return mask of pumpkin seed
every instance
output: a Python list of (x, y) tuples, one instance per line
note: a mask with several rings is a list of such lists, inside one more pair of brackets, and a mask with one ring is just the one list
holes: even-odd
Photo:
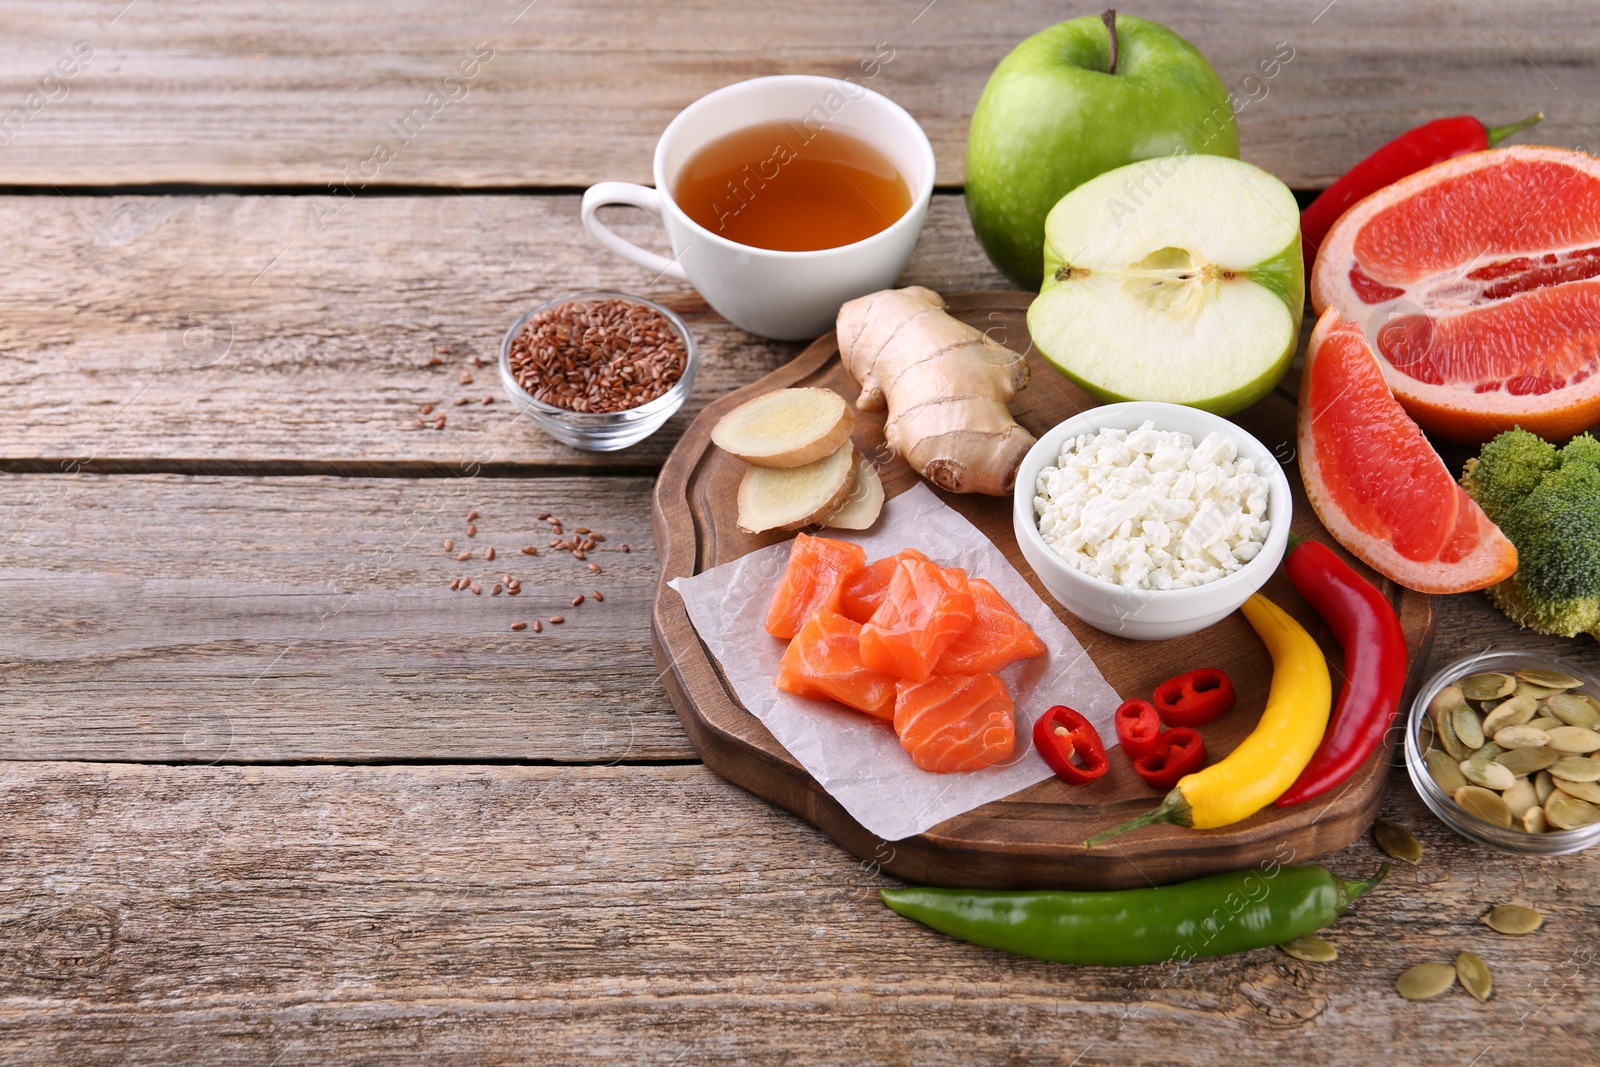
[(1487, 741), (1483, 746), (1473, 751), (1467, 758), (1475, 760), (1498, 761), (1499, 757), (1508, 750), (1492, 741)]
[(1549, 738), (1545, 731), (1528, 725), (1508, 726), (1501, 729), (1494, 735), (1494, 742), (1507, 750), (1521, 748), (1542, 747), (1548, 744)]
[(1496, 791), (1510, 789), (1517, 778), (1511, 771), (1500, 764), (1492, 761), (1466, 760), (1458, 764), (1465, 779), (1472, 784)]
[(1435, 721), (1446, 715), (1465, 698), (1459, 686), (1451, 685), (1443, 688), (1430, 700), (1427, 711), (1430, 718)]
[(1403, 998), (1414, 1001), (1431, 999), (1448, 991), (1457, 981), (1456, 967), (1437, 963), (1424, 963), (1413, 966), (1399, 976), (1396, 982), (1396, 989)]
[(1548, 823), (1543, 807), (1535, 806), (1524, 812), (1519, 821), (1522, 829), (1528, 833), (1543, 833), (1548, 831)]
[(1534, 780), (1535, 792), (1542, 805), (1555, 790), (1554, 779), (1547, 769), (1542, 769), (1536, 773)]
[(1553, 764), (1561, 755), (1553, 749), (1545, 745), (1544, 747), (1511, 749), (1494, 758), (1494, 761), (1504, 766), (1516, 775), (1529, 775), (1543, 770)]
[(1458, 739), (1467, 749), (1472, 750), (1482, 747), (1485, 741), (1481, 717), (1468, 705), (1463, 703), (1456, 706), (1451, 713), (1451, 725)]
[(1453, 797), (1455, 792), (1468, 784), (1460, 770), (1459, 763), (1443, 751), (1435, 749), (1427, 751), (1425, 759), (1429, 773), (1436, 785), (1448, 795)]
[(1391, 822), (1380, 820), (1374, 823), (1373, 831), (1375, 839), (1380, 848), (1390, 857), (1416, 865), (1423, 856), (1423, 848), (1419, 840), (1407, 829)]
[[(1435, 724), (1440, 743), (1447, 754), (1458, 761), (1466, 757), (1471, 748), (1463, 744), (1456, 734), (1453, 724), (1453, 713), (1447, 713), (1439, 718)], [(1460, 707), (1466, 707), (1463, 703)]]
[(1555, 689), (1572, 689), (1582, 685), (1581, 681), (1561, 672), (1538, 668), (1520, 668), (1514, 672), (1517, 677), (1532, 684)]
[(1563, 830), (1577, 829), (1600, 821), (1600, 807), (1558, 790), (1552, 794), (1544, 806), (1546, 818), (1550, 825)]
[(1455, 967), (1456, 975), (1467, 992), (1481, 1003), (1490, 997), (1492, 990), (1492, 980), (1489, 970), (1482, 959), (1470, 951), (1463, 951), (1456, 956)]
[(1509, 675), (1491, 672), (1472, 675), (1461, 680), (1458, 684), (1464, 696), (1469, 699), (1478, 700), (1496, 699), (1508, 696), (1515, 690), (1516, 679)]
[(1481, 918), (1482, 922), (1498, 932), (1510, 935), (1524, 935), (1535, 931), (1541, 927), (1544, 920), (1542, 915), (1534, 908), (1508, 904), (1497, 906)]
[(1600, 762), (1593, 758), (1584, 756), (1566, 756), (1559, 759), (1547, 769), (1553, 778), (1589, 782), (1600, 781)]
[(1420, 750), (1425, 752), (1435, 747), (1436, 732), (1431, 721), (1425, 718), (1418, 727), (1418, 746)]
[(1501, 703), (1486, 715), (1482, 725), (1485, 733), (1492, 736), (1504, 727), (1525, 724), (1533, 718), (1538, 707), (1536, 700), (1518, 695)]
[(1554, 718), (1549, 716), (1540, 716), (1531, 720), (1526, 725), (1535, 729), (1548, 732), (1549, 730), (1563, 725), (1560, 720)]
[(1600, 728), (1600, 712), (1580, 694), (1562, 693), (1546, 699), (1544, 705), (1550, 714), (1568, 725), (1591, 729)]
[(1555, 788), (1561, 792), (1593, 804), (1600, 804), (1600, 783), (1590, 782), (1571, 781), (1562, 779), (1552, 779)]
[(1538, 700), (1563, 692), (1563, 690), (1546, 686), (1536, 685), (1526, 681), (1519, 681), (1513, 695), (1520, 695), (1527, 694)]
[(1468, 785), (1456, 791), (1453, 798), (1456, 804), (1466, 813), (1503, 829), (1509, 829), (1512, 821), (1509, 807), (1499, 794), (1488, 789), (1473, 785)]
[(1300, 936), (1277, 946), (1284, 952), (1294, 958), (1309, 962), (1325, 963), (1335, 961), (1338, 957), (1337, 949), (1327, 941), (1315, 935), (1309, 934)]
[(1512, 786), (1502, 792), (1502, 796), (1511, 812), (1514, 819), (1519, 819), (1527, 810), (1540, 805), (1532, 784), (1527, 778), (1517, 778)]
[(1548, 730), (1546, 735), (1549, 746), (1559, 752), (1582, 754), (1600, 750), (1600, 732), (1583, 728), (1563, 725)]

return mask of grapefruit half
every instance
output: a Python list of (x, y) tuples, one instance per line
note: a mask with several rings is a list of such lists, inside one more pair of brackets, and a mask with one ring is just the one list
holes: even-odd
[(1318, 314), (1333, 306), (1364, 331), (1399, 402), (1430, 434), (1474, 445), (1516, 425), (1547, 438), (1567, 438), (1600, 420), (1600, 158), (1555, 147), (1516, 146), (1463, 155), (1408, 176), (1357, 203), (1336, 222), (1321, 247), (1310, 282), (1313, 305)]
[(1453, 593), (1484, 588), (1510, 577), (1518, 565), (1515, 547), (1465, 492), (1393, 396), (1360, 325), (1344, 318), (1332, 307), (1320, 318), (1310, 338), (1300, 389), (1297, 435), (1299, 465), (1308, 498), (1320, 520), (1341, 545), (1379, 572), (1406, 587), (1426, 593)]

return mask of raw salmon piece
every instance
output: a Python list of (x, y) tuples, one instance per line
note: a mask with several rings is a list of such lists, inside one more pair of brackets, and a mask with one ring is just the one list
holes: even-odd
[(864, 568), (845, 583), (841, 605), (839, 611), (847, 617), (859, 623), (865, 624), (884, 600), (899, 560), (912, 559), (927, 561), (927, 557), (916, 549), (908, 548), (895, 555), (878, 560)]
[(861, 625), (835, 612), (825, 610), (814, 613), (791, 641), (781, 661), (775, 684), (781, 690), (804, 697), (834, 700), (878, 718), (893, 720), (897, 678), (868, 669), (861, 663), (858, 644)]
[(939, 774), (980, 769), (1010, 757), (1015, 747), (1015, 729), (1012, 700), (1001, 680), (991, 672), (972, 676), (938, 675), (925, 682), (899, 681), (893, 723), (902, 745), (918, 768)]
[(945, 649), (972, 623), (975, 605), (964, 570), (941, 567), (923, 560), (905, 559), (899, 561), (882, 604), (862, 629), (860, 644), (863, 663), (876, 670), (917, 681), (927, 681)]
[(968, 581), (975, 605), (973, 623), (948, 646), (935, 667), (938, 673), (956, 675), (972, 675), (996, 672), (1015, 660), (1037, 657), (1046, 651), (1044, 644), (997, 590), (986, 580), (972, 579)]
[(865, 550), (853, 543), (799, 533), (792, 542), (789, 560), (769, 608), (764, 628), (773, 636), (786, 639), (793, 638), (811, 615), (820, 610), (838, 611), (845, 581), (865, 567)]

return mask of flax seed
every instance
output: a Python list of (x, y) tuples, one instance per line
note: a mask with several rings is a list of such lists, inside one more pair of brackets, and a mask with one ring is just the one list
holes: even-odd
[(598, 590), (593, 590), (591, 595), (594, 600), (598, 602), (604, 602), (604, 595)]
[(475, 368), (483, 366), (483, 361), (479, 356), (475, 355), (471, 358), (471, 363)]
[(425, 420), (419, 417), (415, 420), (416, 424), (419, 428), (426, 428), (427, 424)]
[(514, 596), (519, 596), (522, 590), (519, 585), (514, 587), (508, 587), (507, 591), (507, 595)]
[(586, 527), (575, 527), (575, 533), (582, 535), (587, 535), (592, 531)]
[(473, 383), (473, 377), (471, 373), (467, 371), (463, 371), (460, 376), (460, 384), (465, 385)]
[(622, 552), (626, 554), (632, 551), (627, 543), (623, 543), (620, 547)]
[(537, 556), (538, 552), (537, 547), (529, 545), (530, 546), (524, 546), (521, 550), (522, 554), (533, 556)]
[(495, 558), (495, 549), (491, 547), (486, 550), (484, 558), (488, 561), (493, 561)]
[(548, 520), (550, 516), (550, 512), (539, 513), (536, 517), (536, 521), (543, 521)]
[(547, 547), (556, 548), (561, 546), (562, 542), (558, 539), (554, 539), (549, 542)]
[(589, 571), (597, 574), (602, 572), (602, 569), (600, 565), (596, 563), (590, 563), (586, 566)]
[(454, 543), (452, 539), (446, 538), (443, 542), (443, 549), (447, 552), (452, 551), (454, 547)]
[(537, 633), (542, 632), (543, 625), (541, 621), (535, 620), (532, 625), (534, 632)]
[(481, 595), (481, 586), (477, 582), (472, 582), (469, 587), (474, 595)]
[(422, 405), (419, 412), (423, 415), (427, 415), (433, 412), (434, 406), (431, 402)]
[(475, 524), (468, 524), (466, 531), (466, 537), (472, 538), (476, 536), (477, 528)]
[(436, 357), (428, 359), (426, 366), (430, 367), (442, 365), (444, 361)]
[(571, 604), (573, 607), (579, 606), (584, 602), (585, 598), (583, 594), (578, 594), (572, 599)]
[(445, 428), (446, 422), (446, 417), (442, 414), (438, 416), (433, 425), (434, 430), (441, 430)]
[(456, 559), (459, 561), (465, 561), (471, 559), (472, 555), (471, 551), (466, 551), (457, 555)]
[(469, 404), (470, 402), (469, 398), (461, 397), (454, 401), (454, 406), (463, 406)]
[(564, 622), (564, 616), (560, 615), (553, 615), (549, 617), (549, 621), (553, 624), (560, 624)]
[(596, 543), (603, 542), (607, 539), (601, 534), (591, 534), (589, 539)]
[(510, 629), (514, 631), (520, 631), (526, 629), (528, 623), (519, 621), (511, 624)]
[(563, 302), (531, 318), (509, 347), (508, 360), (515, 380), (538, 401), (580, 412), (616, 412), (639, 406), (664, 394), (682, 377), (688, 360), (683, 340), (665, 316), (651, 308), (625, 300), (599, 299)]
[(478, 510), (473, 509), (468, 512), (466, 516), (466, 521), (471, 522), (475, 521), (479, 516)]
[(583, 560), (587, 560), (586, 552), (581, 549), (573, 550), (573, 555), (576, 559)]
[(499, 583), (495, 583), (491, 591), (491, 595), (496, 596), (500, 595), (504, 591), (503, 586)]
[(482, 399), (482, 404), (486, 406), (494, 404), (494, 397), (491, 395), (487, 395)]

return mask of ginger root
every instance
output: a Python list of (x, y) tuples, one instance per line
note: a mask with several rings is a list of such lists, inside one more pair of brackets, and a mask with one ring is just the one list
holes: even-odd
[(949, 491), (1003, 495), (1011, 493), (1020, 462), (1036, 439), (1012, 419), (1007, 402), (1029, 381), (1027, 360), (945, 312), (942, 297), (925, 287), (910, 287), (870, 294), (843, 304), (837, 319), (837, 332), (843, 365), (863, 388), (855, 406), (866, 413), (887, 409), (886, 442), (932, 484)]

